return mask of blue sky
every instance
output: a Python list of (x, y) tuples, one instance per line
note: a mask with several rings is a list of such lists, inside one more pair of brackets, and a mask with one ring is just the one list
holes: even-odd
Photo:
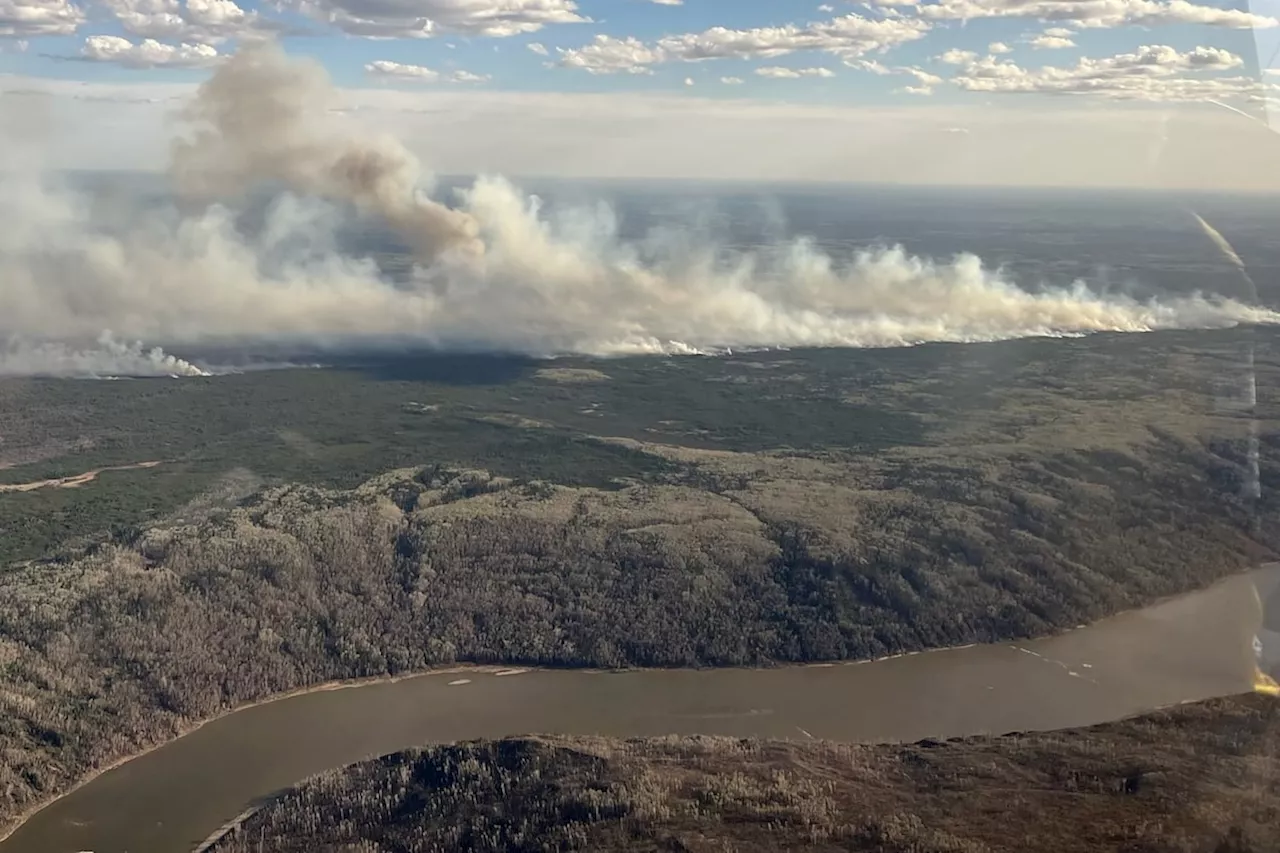
[[(498, 169), (524, 173), (758, 176), (964, 181), (1133, 183), (1175, 114), (1189, 116), (1204, 141), (1239, 136), (1245, 119), (1220, 107), (1255, 115), (1276, 107), (1277, 78), (1259, 74), (1256, 55), (1280, 53), (1280, 0), (867, 0), (682, 0), (276, 0), (0, 0), (0, 98), (37, 92), (65, 96), (51, 113), (62, 123), (54, 145), (74, 164), (148, 163), (161, 158), (168, 132), (161, 106), (181, 97), (249, 39), (276, 37), (289, 53), (319, 59), (352, 108), (401, 137), (434, 167), (444, 171)], [(1209, 181), (1252, 187), (1257, 170), (1209, 146), (1203, 159), (1222, 162)]]
[[(850, 66), (850, 60), (874, 60), (888, 69), (915, 69), (947, 79), (963, 75), (964, 65), (942, 63), (936, 58), (949, 49), (987, 57), (991, 43), (1002, 43), (1010, 49), (993, 57), (997, 64), (1025, 70), (1071, 67), (1084, 58), (1099, 59), (1129, 53), (1143, 45), (1162, 45), (1183, 53), (1198, 47), (1221, 48), (1240, 58), (1235, 66), (1195, 68), (1199, 79), (1237, 77), (1253, 65), (1254, 22), (1265, 29), (1274, 20), (1264, 14), (1220, 24), (1199, 22), (1206, 14), (1181, 12), (1157, 0), (1098, 0), (1076, 6), (1118, 10), (1120, 17), (1078, 15), (1076, 20), (1052, 20), (1071, 0), (957, 0), (970, 7), (1025, 7), (1026, 14), (972, 19), (928, 16), (921, 37), (843, 51), (804, 49), (778, 55), (739, 55), (696, 62), (673, 59), (651, 63), (644, 73), (595, 73), (556, 64), (601, 36), (656, 45), (662, 38), (698, 35), (718, 26), (746, 34), (761, 28), (818, 25), (852, 16), (883, 22), (887, 14), (905, 22), (924, 17), (918, 6), (875, 7), (845, 2), (822, 4), (800, 0), (688, 0), (677, 6), (642, 0), (492, 0), (488, 6), (531, 7), (530, 20), (513, 22), (514, 34), (478, 32), (469, 20), (451, 28), (446, 20), (430, 37), (366, 38), (325, 22), (330, 12), (367, 14), (390, 9), (432, 20), (431, 15), (484, 10), (487, 0), (326, 0), (309, 10), (303, 2), (274, 7), (245, 0), (238, 9), (280, 28), (288, 51), (320, 58), (340, 86), (386, 85), (416, 87), (457, 85), (451, 72), (461, 71), (484, 78), (464, 85), (512, 91), (620, 92), (697, 90), (699, 96), (843, 103), (885, 103), (914, 96), (961, 98), (966, 91), (955, 84), (920, 85), (913, 72), (877, 73)], [(136, 43), (162, 27), (128, 22), (130, 12), (200, 20), (203, 9), (180, 0), (92, 0), (74, 7), (65, 0), (0, 0), (0, 69), (0, 73), (61, 79), (182, 81), (199, 79), (208, 72), (203, 62), (154, 62), (116, 52), (87, 61), (86, 39), (108, 35)], [(43, 35), (13, 24), (23, 11), (76, 8), (79, 21), (61, 34)], [(232, 26), (212, 35), (193, 27), (158, 41), (167, 47), (204, 42), (220, 54), (235, 50), (237, 30)], [(365, 66), (381, 61), (438, 72), (437, 79), (369, 73)], [(781, 79), (759, 75), (759, 69), (781, 68), (833, 75)], [(1029, 42), (1053, 27), (1063, 48), (1037, 48)], [(538, 10), (552, 9), (564, 22), (541, 23)], [(1209, 0), (1184, 6), (1213, 10), (1234, 8)], [(1124, 19), (1135, 10), (1146, 17), (1133, 24)], [(545, 46), (547, 56), (529, 50), (531, 43)]]

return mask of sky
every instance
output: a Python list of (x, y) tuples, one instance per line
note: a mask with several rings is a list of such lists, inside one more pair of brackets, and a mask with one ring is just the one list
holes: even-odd
[(1280, 77), (1267, 74), (1280, 51), (1280, 0), (871, 0), (865, 3), (800, 0), (277, 0), (0, 0), (0, 125), (29, 137), (38, 134), (49, 165), (79, 168), (163, 168), (180, 104), (217, 64), (250, 39), (275, 38), (290, 53), (322, 62), (339, 91), (338, 108), (363, 127), (394, 133), (438, 172), (654, 178), (699, 178), (1073, 186), (1169, 186), (1280, 191), (1280, 171), (1268, 167), (1280, 147), (1265, 126)]

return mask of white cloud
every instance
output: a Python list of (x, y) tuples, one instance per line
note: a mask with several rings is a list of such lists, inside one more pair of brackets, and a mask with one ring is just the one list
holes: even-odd
[(825, 13), (831, 13), (835, 11), (834, 7), (828, 4), (822, 4), (817, 7), (817, 11)]
[(745, 81), (741, 78), (737, 77), (720, 77), (720, 83), (727, 85), (742, 85)]
[(989, 44), (988, 47), (988, 52), (993, 55), (1001, 55), (1011, 53), (1013, 48), (1003, 42), (996, 41)]
[(1234, 28), (1269, 27), (1278, 25), (1277, 19), (1240, 10), (1194, 3), (1187, 0), (936, 0), (932, 3), (921, 0), (867, 0), (873, 5), (895, 8), (909, 8), (914, 15), (927, 20), (967, 20), (1002, 17), (1024, 17), (1057, 22), (1070, 22), (1085, 27), (1113, 27), (1125, 25), (1191, 24)]
[[(898, 75), (907, 75), (915, 78), (916, 85), (903, 87), (897, 90), (902, 93), (916, 95), (933, 95), (934, 87), (945, 82), (943, 78), (917, 66), (900, 66), (890, 67), (874, 60), (859, 59), (845, 62), (846, 65), (881, 76)], [(964, 52), (958, 52), (966, 54), (967, 59), (976, 58), (976, 54)]]
[(633, 38), (620, 39), (599, 34), (593, 43), (579, 49), (561, 50), (560, 65), (600, 73), (645, 73), (648, 66), (665, 62), (693, 62), (716, 59), (772, 59), (800, 51), (821, 51), (849, 59), (923, 38), (931, 26), (927, 22), (903, 18), (870, 19), (852, 14), (804, 26), (791, 25), (740, 30), (717, 26), (701, 32), (667, 36), (650, 45)]
[(902, 19), (870, 19), (854, 14), (800, 27), (795, 25), (739, 30), (715, 27), (700, 33), (669, 36), (659, 40), (658, 45), (671, 58), (686, 61), (695, 61), (720, 58), (771, 59), (798, 51), (814, 50), (850, 57), (884, 49), (922, 38), (930, 28), (925, 22)]
[(411, 79), (433, 82), (441, 78), (440, 72), (421, 65), (406, 64), (385, 60), (376, 60), (365, 65), (364, 70), (369, 74), (380, 77)]
[(542, 44), (537, 42), (526, 44), (527, 49), (541, 56), (548, 56), (550, 51)]
[(665, 61), (661, 51), (651, 48), (634, 37), (619, 39), (602, 34), (596, 36), (593, 42), (585, 47), (571, 50), (559, 49), (560, 57), (558, 64), (564, 67), (584, 70), (592, 74), (628, 73), (633, 74), (645, 74), (652, 73), (650, 66)]
[(904, 67), (896, 70), (902, 73), (908, 74), (916, 78), (917, 82), (922, 86), (929, 87), (935, 86), (944, 82), (944, 78), (917, 67)]
[(581, 23), (590, 20), (579, 14), (575, 0), (282, 0), (287, 4), (312, 17), (326, 22), (348, 34), (370, 38), (426, 38), (445, 32), (455, 32), (475, 36), (506, 37), (537, 31), (550, 24)]
[(844, 64), (850, 67), (865, 71), (880, 76), (884, 76), (893, 73), (892, 69), (873, 59), (855, 59), (851, 60), (846, 60)]
[(1044, 30), (1044, 35), (1053, 37), (1070, 38), (1075, 35), (1075, 31), (1066, 27), (1051, 27)]
[(1183, 73), (1228, 71), (1243, 66), (1241, 57), (1220, 48), (1197, 47), (1184, 53), (1164, 44), (1139, 47), (1135, 52), (1097, 59), (1083, 58), (1075, 66), (1063, 67), (1047, 66), (1037, 69), (1025, 69), (1015, 63), (988, 57), (970, 63), (951, 80), (962, 89), (978, 92), (1089, 95), (1113, 99), (1161, 101), (1180, 101), (1250, 97), (1258, 95), (1263, 87), (1256, 77), (1186, 77)]
[(977, 58), (978, 54), (974, 51), (951, 48), (935, 58), (939, 61), (947, 64), (956, 65), (963, 65), (973, 61)]
[(368, 74), (385, 79), (397, 79), (424, 82), (475, 83), (487, 82), (492, 78), (488, 75), (480, 75), (461, 70), (457, 70), (443, 73), (424, 66), (400, 63), (386, 60), (376, 60), (365, 65), (364, 69)]
[(695, 81), (691, 78), (687, 77), (684, 80), (684, 85), (687, 87), (691, 87), (695, 85)]
[(13, 37), (73, 34), (85, 20), (85, 14), (81, 8), (65, 0), (0, 0), (0, 36)]
[(257, 12), (247, 11), (231, 0), (95, 0), (113, 14), (127, 33), (148, 38), (213, 43), (257, 32), (277, 29), (276, 25), (260, 16)]
[(208, 45), (183, 43), (178, 45), (163, 44), (152, 39), (148, 39), (136, 44), (118, 36), (95, 35), (86, 38), (80, 54), (84, 60), (111, 63), (131, 68), (176, 67), (204, 67), (212, 64), (220, 58), (216, 49)]
[(1033, 48), (1040, 49), (1062, 49), (1076, 47), (1076, 43), (1071, 38), (1043, 33), (1030, 39), (1029, 43)]
[(835, 76), (834, 72), (826, 68), (818, 67), (794, 69), (774, 66), (756, 68), (754, 73), (759, 76), (776, 79), (798, 79), (806, 77), (831, 78)]
[(675, 6), (683, 5), (683, 0), (650, 0), (650, 2), (658, 5)]

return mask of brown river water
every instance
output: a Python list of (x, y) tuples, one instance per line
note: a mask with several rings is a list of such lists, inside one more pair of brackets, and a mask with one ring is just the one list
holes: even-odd
[(1046, 639), (950, 649), (863, 663), (751, 670), (593, 672), (555, 671), (476, 671), (448, 673), (297, 696), (241, 710), (106, 773), (39, 812), (0, 845), (0, 853), (159, 853), (189, 851), (254, 800), (317, 772), (415, 744), (532, 733), (593, 734), (619, 736), (693, 734), (857, 741), (892, 741), (1075, 726), (1111, 720), (1161, 706), (1250, 690), (1252, 683), (1252, 638), (1261, 618), (1254, 584), (1265, 592), (1280, 581), (1280, 569), (1273, 565), (1253, 574), (1234, 577), (1211, 588)]

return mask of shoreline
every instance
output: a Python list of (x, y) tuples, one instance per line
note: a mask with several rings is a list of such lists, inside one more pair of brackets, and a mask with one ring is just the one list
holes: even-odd
[(633, 667), (613, 668), (527, 666), (510, 664), (455, 664), (397, 675), (324, 682), (248, 701), (182, 728), (177, 735), (93, 769), (65, 790), (42, 800), (21, 812), (0, 829), (0, 844), (4, 843), (36, 815), (91, 783), (103, 775), (178, 741), (221, 719), (258, 707), (307, 695), (368, 687), (451, 674), (508, 674), (567, 671), (591, 675), (654, 671), (669, 672), (697, 672), (705, 670), (723, 670), (764, 671), (782, 668), (801, 668), (859, 666), (913, 656), (959, 651), (979, 645), (1004, 645), (1045, 640), (1067, 635), (1076, 631), (1194, 595), (1203, 594), (1219, 586), (1264, 572), (1280, 570), (1280, 562), (1270, 562), (1227, 575), (1204, 587), (1159, 598), (1141, 606), (1118, 611), (1086, 625), (1072, 627), (1030, 638), (1016, 638), (931, 648), (866, 659), (779, 664), (774, 666), (677, 668)]
[(6, 841), (36, 815), (104, 775), (180, 740), (221, 719), (258, 707), (306, 695), (396, 683), (412, 679), (459, 673), (505, 669), (501, 667), (484, 665), (460, 665), (437, 669), (425, 670), (409, 674), (327, 682), (280, 693), (243, 703), (181, 729), (179, 734), (164, 741), (119, 758), (91, 771), (66, 790), (39, 802), (20, 813), (0, 831), (0, 845)]

